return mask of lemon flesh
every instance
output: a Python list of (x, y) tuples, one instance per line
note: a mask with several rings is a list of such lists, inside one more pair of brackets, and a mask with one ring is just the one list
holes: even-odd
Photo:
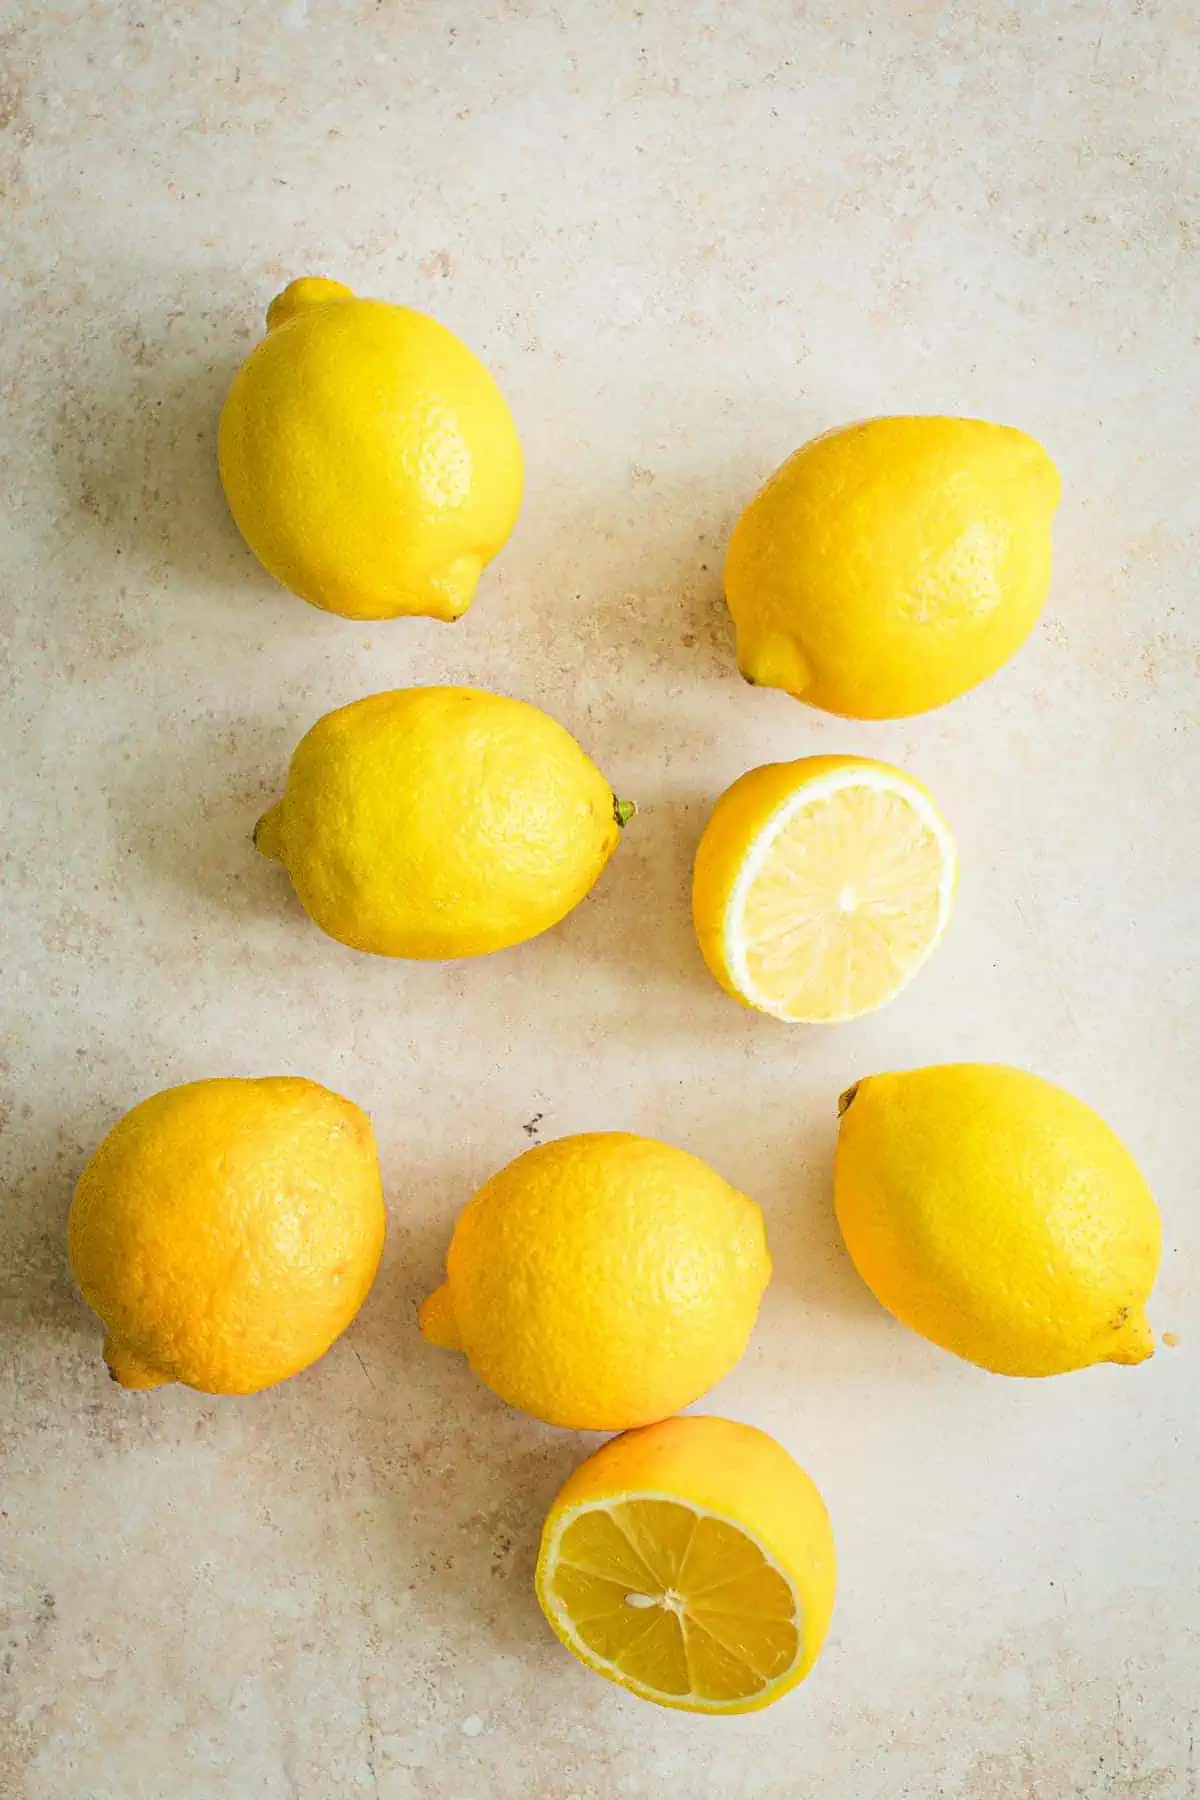
[(465, 1353), (474, 1374), (509, 1403), (549, 1423), (573, 1428), (616, 1431), (662, 1419), (694, 1402), (731, 1370), (745, 1350), (771, 1270), (761, 1210), (697, 1157), (653, 1140), (614, 1131), (563, 1138), (530, 1150), (493, 1176), (463, 1210), (455, 1226), (447, 1258), (446, 1282), (421, 1307), (420, 1326), (429, 1342)]
[(184, 1084), (149, 1097), (121, 1119), (93, 1154), (76, 1187), (68, 1222), (69, 1261), (84, 1298), (107, 1326), (104, 1354), (114, 1379), (128, 1388), (150, 1388), (174, 1381), (213, 1394), (248, 1394), (282, 1381), (320, 1358), (355, 1316), (373, 1283), (383, 1251), (386, 1217), (373, 1131), (366, 1115), (350, 1102), (309, 1080), (281, 1077), (258, 1080), (220, 1079)]
[(925, 1338), (991, 1371), (1014, 1376), (1050, 1376), (1103, 1362), (1138, 1363), (1153, 1354), (1154, 1340), (1145, 1311), (1161, 1255), (1162, 1222), (1149, 1188), (1127, 1149), (1103, 1120), (1074, 1096), (1026, 1072), (998, 1065), (951, 1064), (863, 1079), (843, 1097), (835, 1169), (835, 1206), (839, 1227), (856, 1268), (883, 1306)]
[(815, 1486), (779, 1444), (749, 1427), (718, 1419), (684, 1417), (615, 1439), (576, 1472), (555, 1502), (544, 1528), (536, 1578), (538, 1599), (559, 1639), (586, 1665), (644, 1699), (686, 1710), (717, 1713), (751, 1712), (772, 1703), (800, 1682), (816, 1660), (829, 1623), (835, 1587), (835, 1558), (828, 1518)]
[(926, 790), (909, 776), (883, 763), (850, 757), (823, 757), (765, 766), (743, 776), (719, 800), (698, 848), (693, 881), (693, 917), (702, 953), (721, 986), (746, 1005), (790, 1022), (833, 1023), (861, 1015), (893, 999), (929, 957), (948, 924), (957, 878), (957, 856), (949, 828)]
[(218, 449), (221, 478), (235, 522), (253, 552), (276, 579), (316, 607), (361, 620), (420, 614), (451, 621), (472, 603), (481, 569), (504, 545), (519, 512), (523, 483), (522, 452), (509, 408), (489, 372), (458, 338), (434, 320), (410, 309), (356, 297), (342, 283), (310, 277), (293, 282), (268, 309), (268, 335), (251, 353), (234, 378), (221, 416)]
[(283, 863), (304, 909), (324, 932), (355, 949), (417, 960), (483, 955), (524, 941), (560, 922), (594, 886), (618, 843), (633, 806), (618, 801), (600, 771), (562, 726), (534, 706), (479, 690), (438, 686), (375, 694), (325, 716), (306, 735), (293, 754), (285, 796), (257, 825), (254, 841), (260, 852)]
[(954, 698), (996, 671), (1026, 639), (1046, 599), (1051, 571), (1051, 526), (1062, 486), (1056, 468), (1040, 444), (1017, 429), (971, 419), (914, 416), (875, 419), (827, 433), (802, 447), (770, 478), (739, 519), (730, 540), (725, 571), (725, 597), (737, 629), (739, 669), (754, 684), (778, 687), (819, 708), (854, 718), (889, 718), (921, 712)]

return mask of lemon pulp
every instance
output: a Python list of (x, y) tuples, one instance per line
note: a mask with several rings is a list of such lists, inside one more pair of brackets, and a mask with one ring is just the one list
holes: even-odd
[(863, 759), (812, 759), (753, 771), (721, 797), (697, 858), (694, 907), (700, 945), (717, 979), (747, 1005), (791, 1022), (831, 1023), (855, 1017), (886, 1003), (902, 989), (931, 954), (949, 922), (958, 864), (950, 830), (925, 790), (897, 769)]
[(565, 1519), (552, 1547), (546, 1593), (563, 1635), (576, 1640), (585, 1659), (604, 1666), (643, 1697), (699, 1705), (712, 1710), (762, 1700), (793, 1671), (803, 1652), (802, 1603), (787, 1577), (744, 1527), (680, 1500), (643, 1495), (583, 1508)]

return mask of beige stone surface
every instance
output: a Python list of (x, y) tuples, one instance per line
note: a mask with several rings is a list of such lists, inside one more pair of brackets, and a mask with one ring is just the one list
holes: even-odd
[[(691, 3), (291, 0), (282, 5), (0, 0), (4, 1068), (0, 1334), (0, 1794), (7, 1800), (789, 1800), (807, 1794), (870, 1800), (1178, 1800), (1200, 1793), (1198, 1536), (1195, 862), (1198, 311), (1196, 112), (1200, 33), (1192, 0)], [(437, 1276), (453, 1215), (479, 1181), (536, 1137), (611, 1125), (661, 1135), (704, 1155), (765, 1206), (778, 1272), (747, 1361), (706, 1405), (774, 1431), (818, 1478), (832, 1509), (844, 1574), (831, 1643), (809, 1684), (749, 1721), (699, 1721), (638, 1704), (576, 1667), (544, 1629), (529, 1587), (539, 1517), (586, 1443), (514, 1416), (415, 1335), (414, 1303)], [(1146, 1365), (1027, 1385), (989, 1378), (908, 1336), (869, 1301), (835, 1240), (829, 1205), (836, 1094), (861, 1072), (958, 1056), (1017, 1061), (1060, 1081), (1103, 1110), (1139, 1156), (1164, 1206), (1168, 1247), (1153, 1319), (1180, 1340)], [(102, 1132), (146, 1092), (196, 1075), (305, 1072), (370, 1109), (384, 1153), (392, 1232), (383, 1273), (358, 1323), (316, 1370), (253, 1401), (115, 1390), (63, 1266), (70, 1185)], [(1022, 655), (977, 695), (892, 727), (837, 722), (738, 681), (718, 585), (723, 544), (737, 511), (782, 455), (819, 430), (871, 412), (936, 409), (996, 416), (1042, 435), (1065, 475), (1049, 613)], [(218, 403), (276, 288), (308, 270), (432, 311), (483, 353), (509, 393), (528, 451), (528, 503), (466, 621), (359, 626), (312, 612), (261, 575), (225, 516), (213, 461)], [(322, 711), (373, 689), (423, 680), (489, 684), (552, 709), (643, 809), (596, 894), (549, 938), (472, 966), (389, 966), (324, 940), (248, 841), (297, 737)], [(711, 799), (752, 762), (834, 748), (884, 754), (927, 780), (959, 833), (965, 877), (949, 938), (908, 994), (878, 1017), (828, 1032), (781, 1028), (728, 1002), (702, 969), (687, 923), (688, 864)]]

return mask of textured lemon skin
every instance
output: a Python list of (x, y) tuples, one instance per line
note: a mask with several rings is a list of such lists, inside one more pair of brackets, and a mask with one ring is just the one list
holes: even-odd
[(434, 1343), (463, 1350), (475, 1374), (508, 1403), (549, 1423), (572, 1428), (616, 1431), (662, 1419), (694, 1402), (727, 1374), (744, 1353), (771, 1270), (761, 1210), (698, 1158), (660, 1142), (624, 1133), (595, 1133), (562, 1138), (524, 1153), (485, 1184), (459, 1215), (448, 1254), (446, 1283), (422, 1307), (421, 1328)]
[(360, 620), (419, 614), (452, 621), (470, 607), (482, 567), (502, 548), (515, 522), (522, 498), (523, 468), (519, 440), (508, 406), (487, 369), (451, 332), (426, 315), (384, 302), (357, 298), (339, 283), (308, 278), (293, 283), (268, 311), (268, 335), (250, 354), (234, 378), (222, 412), (217, 448), (221, 478), (233, 517), (250, 548), (274, 577), (315, 607)]
[[(824, 1644), (832, 1615), (836, 1590), (836, 1554), (829, 1516), (814, 1482), (775, 1440), (751, 1426), (714, 1417), (673, 1418), (614, 1438), (574, 1472), (555, 1499), (543, 1529), (535, 1579), (538, 1602), (560, 1642), (588, 1666), (624, 1687), (618, 1672), (595, 1661), (561, 1629), (549, 1599), (552, 1548), (566, 1520), (578, 1509), (646, 1494), (676, 1499), (731, 1521), (745, 1529), (788, 1575), (802, 1602), (803, 1654), (785, 1680), (765, 1695), (720, 1710), (739, 1714), (763, 1709), (796, 1687), (810, 1672)], [(703, 1706), (664, 1695), (657, 1703), (686, 1711), (708, 1711)]]
[[(847, 755), (824, 755), (759, 766), (742, 775), (719, 797), (706, 825), (695, 858), (692, 886), (692, 914), (697, 940), (707, 966), (726, 993), (750, 1009), (751, 1003), (737, 986), (730, 971), (726, 943), (726, 921), (733, 892), (751, 847), (775, 812), (788, 802), (799, 787), (844, 770), (884, 768), (878, 761)], [(936, 804), (926, 788), (912, 776), (889, 770), (923, 795), (936, 812)]]
[(371, 695), (325, 716), (308, 732), (293, 754), (285, 796), (255, 830), (256, 847), (283, 862), (305, 911), (331, 937), (359, 950), (411, 959), (461, 958), (493, 952), (538, 935), (564, 918), (593, 887), (621, 837), (618, 804), (604, 777), (562, 725), (531, 705), (475, 689), (431, 686)]
[(1154, 1342), (1144, 1309), (1156, 1277), (1161, 1251), (1161, 1220), (1152, 1195), (1128, 1151), (1100, 1117), (1072, 1095), (1029, 1073), (999, 1065), (953, 1064), (863, 1079), (843, 1097), (835, 1167), (835, 1205), (839, 1227), (858, 1271), (884, 1307), (922, 1336), (989, 1371), (1016, 1376), (1050, 1376), (1103, 1362), (1138, 1363), (1152, 1354)]
[(97, 1148), (76, 1186), (68, 1221), (68, 1256), (82, 1295), (106, 1325), (105, 1357), (115, 1378), (128, 1387), (149, 1387), (175, 1381), (212, 1394), (248, 1394), (277, 1383), (317, 1361), (355, 1317), (372, 1284), (382, 1255), (387, 1219), (370, 1119), (354, 1104), (309, 1080), (276, 1076), (262, 1080), (208, 1079), (160, 1091), (127, 1112)]
[(951, 700), (999, 669), (1027, 638), (1046, 600), (1051, 572), (1051, 526), (1062, 488), (1055, 465), (1037, 441), (1017, 429), (969, 419), (912, 416), (875, 419), (826, 434), (801, 448), (777, 470), (742, 514), (731, 537), (725, 569), (725, 596), (737, 630), (739, 668), (749, 681), (783, 689), (809, 704), (842, 716), (883, 719), (919, 713)]

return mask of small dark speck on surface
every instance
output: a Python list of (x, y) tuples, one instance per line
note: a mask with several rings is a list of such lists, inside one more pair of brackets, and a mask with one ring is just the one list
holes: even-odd
[(544, 1113), (538, 1111), (522, 1127), (525, 1134), (531, 1139), (538, 1136), (540, 1124), (544, 1118)]

